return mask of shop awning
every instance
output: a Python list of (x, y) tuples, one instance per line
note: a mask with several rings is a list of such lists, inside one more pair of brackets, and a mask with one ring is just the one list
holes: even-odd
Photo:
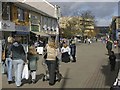
[(49, 35), (43, 32), (37, 32), (31, 31), (29, 32), (33, 33), (37, 35), (49, 37)]

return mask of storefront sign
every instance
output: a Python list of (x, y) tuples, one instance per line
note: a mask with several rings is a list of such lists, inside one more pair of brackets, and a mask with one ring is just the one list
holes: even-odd
[(29, 31), (29, 26), (25, 26), (17, 25), (15, 27), (16, 31)]
[(1, 21), (0, 24), (0, 29), (3, 31), (15, 31), (15, 24), (13, 22), (7, 21)]

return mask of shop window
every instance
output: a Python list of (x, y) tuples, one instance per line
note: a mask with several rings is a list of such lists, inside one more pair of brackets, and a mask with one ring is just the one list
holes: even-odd
[(23, 10), (19, 8), (17, 9), (18, 13), (18, 20), (20, 21), (24, 21), (24, 10)]
[(10, 20), (10, 7), (8, 3), (7, 2), (3, 2), (2, 5), (2, 19), (5, 20)]
[(118, 24), (118, 28), (120, 29), (120, 24)]
[(31, 25), (31, 31), (34, 31), (39, 32), (39, 26), (37, 25)]

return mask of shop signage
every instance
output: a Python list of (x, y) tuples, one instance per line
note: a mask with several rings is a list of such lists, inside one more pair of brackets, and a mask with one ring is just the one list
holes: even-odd
[(29, 31), (29, 26), (16, 25), (15, 27), (16, 31), (25, 31), (25, 32)]
[(13, 22), (7, 21), (1, 21), (0, 24), (0, 29), (2, 29), (4, 31), (15, 31), (15, 24)]

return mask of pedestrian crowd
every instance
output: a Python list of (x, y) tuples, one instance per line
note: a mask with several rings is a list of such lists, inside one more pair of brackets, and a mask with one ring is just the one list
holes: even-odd
[[(16, 37), (9, 36), (7, 42), (3, 43), (2, 48), (2, 73), (4, 73), (8, 74), (7, 75), (8, 84), (14, 83), (15, 81), (16, 86), (19, 87), (23, 85), (22, 79), (29, 79), (29, 84), (33, 83), (34, 85), (36, 82), (36, 73), (38, 65), (38, 60), (40, 60), (39, 55), (36, 49), (38, 44), (39, 43), (35, 42), (36, 43), (30, 42), (28, 49), (28, 50), (27, 54), (21, 42), (21, 37), (19, 36), (14, 36)], [(60, 81), (62, 79), (62, 75), (59, 70), (59, 66), (61, 61), (67, 63), (71, 61), (72, 62), (76, 62), (76, 43), (74, 39), (74, 37), (72, 37), (69, 41), (69, 42), (65, 39), (60, 41), (60, 46), (59, 48), (57, 44), (56, 46), (55, 40), (50, 38), (47, 44), (43, 46), (42, 44), (41, 48), (42, 46), (44, 47), (43, 52), (43, 64), (45, 64), (47, 68), (46, 69), (46, 73), (43, 78), (45, 80), (49, 80), (49, 85), (54, 85), (56, 80)], [(43, 44), (43, 43), (41, 40), (40, 42)], [(5, 73), (5, 68), (6, 68), (6, 72)], [(45, 77), (49, 76), (48, 77), (48, 78)], [(12, 77), (14, 76), (15, 78)]]

